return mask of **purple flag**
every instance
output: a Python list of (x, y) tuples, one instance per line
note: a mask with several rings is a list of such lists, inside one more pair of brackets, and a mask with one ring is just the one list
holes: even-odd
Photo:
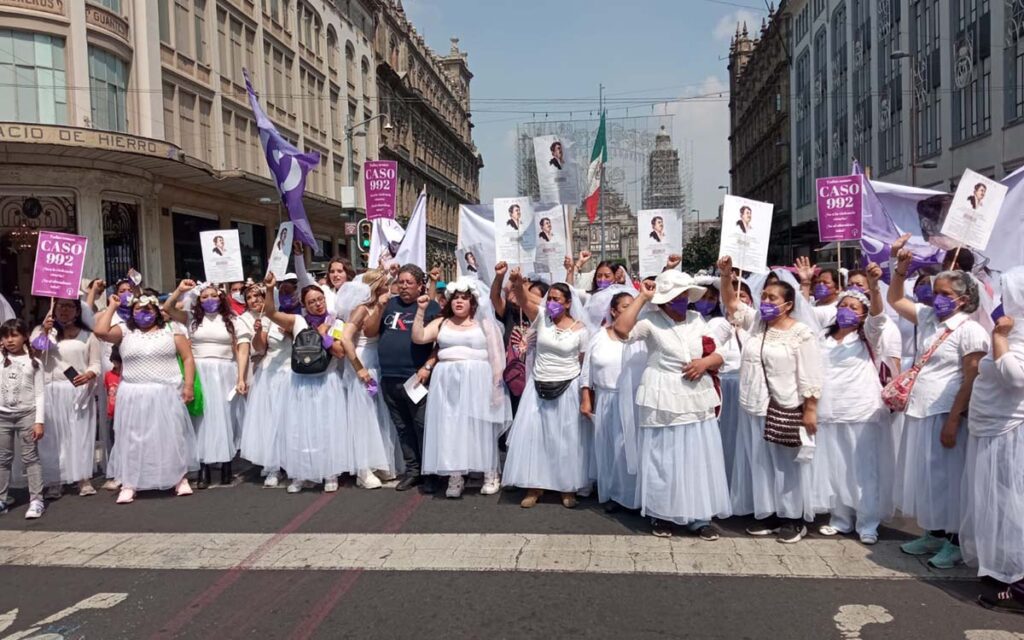
[(320, 154), (315, 152), (302, 153), (282, 136), (262, 109), (251, 83), (247, 69), (243, 71), (249, 100), (258, 126), (260, 139), (267, 163), (290, 219), (294, 224), (295, 237), (308, 246), (315, 247), (315, 241), (302, 202), (308, 172), (320, 165)]

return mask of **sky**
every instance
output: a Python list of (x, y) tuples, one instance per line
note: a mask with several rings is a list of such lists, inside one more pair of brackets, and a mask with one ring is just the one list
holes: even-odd
[[(693, 142), (694, 169), (693, 184), (695, 208), (716, 215), (724, 193), (716, 187), (729, 183), (728, 48), (738, 22), (745, 21), (754, 33), (768, 12), (762, 0), (402, 0), (406, 13), (432, 49), (444, 56), (449, 50), (449, 37), (458, 37), (472, 73), (471, 102), (474, 140), (486, 163), (481, 174), (481, 202), (515, 195), (515, 124), (540, 119), (546, 110), (552, 119), (567, 120), (572, 109), (574, 119), (590, 119), (588, 111), (597, 109), (599, 83), (611, 97), (609, 117), (626, 115), (624, 105), (631, 101), (630, 114), (661, 113), (672, 114), (672, 137), (678, 147), (682, 138)], [(712, 97), (698, 101), (678, 100), (698, 95)], [(515, 96), (517, 103), (501, 100)], [(566, 98), (591, 100), (568, 102)]]

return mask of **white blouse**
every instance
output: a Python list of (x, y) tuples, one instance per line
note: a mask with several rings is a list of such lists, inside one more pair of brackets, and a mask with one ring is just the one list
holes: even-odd
[(559, 382), (576, 378), (581, 374), (580, 354), (584, 353), (588, 340), (588, 335), (582, 324), (577, 322), (572, 329), (558, 329), (542, 309), (535, 323), (537, 339), (533, 372), (535, 380), (543, 382)]
[(721, 403), (711, 378), (706, 374), (694, 382), (683, 377), (683, 368), (692, 361), (703, 357), (703, 337), (708, 334), (708, 326), (701, 314), (688, 310), (685, 321), (677, 322), (660, 309), (639, 320), (629, 335), (629, 341), (644, 341), (648, 352), (647, 362), (635, 397), (639, 412), (639, 427), (659, 427), (691, 424), (714, 418), (716, 407)]
[[(820, 423), (861, 423), (871, 421), (884, 414), (884, 405), (881, 399), (881, 387), (877, 369), (867, 345), (855, 331), (839, 341), (824, 333), (819, 342), (824, 372), (822, 392), (817, 411)], [(871, 342), (871, 349), (878, 355), (882, 325), (878, 324), (875, 328), (865, 326), (865, 335)]]
[[(235, 356), (233, 344), (247, 344), (251, 342), (252, 336), (251, 328), (245, 323), (240, 321), (236, 318), (231, 318), (235, 332), (233, 341), (223, 317), (218, 313), (205, 315), (201, 323), (192, 331), (190, 336), (194, 358), (202, 359), (218, 359), (233, 360)], [(191, 319), (188, 326), (191, 327)]]
[(617, 389), (619, 380), (622, 370), (622, 363), (624, 343), (609, 336), (607, 328), (601, 328), (589, 341), (584, 359), (581, 376), (581, 387), (613, 391)]
[(719, 371), (720, 375), (734, 374), (739, 371), (741, 359), (741, 350), (737, 335), (737, 330), (725, 317), (713, 317), (707, 321), (709, 334), (716, 342), (716, 352), (723, 356), (724, 362)]
[(917, 303), (917, 359), (919, 360), (935, 341), (948, 329), (953, 329), (952, 334), (943, 342), (920, 372), (910, 394), (906, 414), (911, 417), (920, 418), (947, 413), (950, 411), (963, 379), (962, 360), (968, 354), (989, 352), (989, 335), (977, 322), (970, 320), (966, 314), (959, 311), (940, 323), (932, 307)]
[[(44, 352), (40, 358), (44, 372), (44, 379), (47, 384), (56, 381), (65, 381), (69, 379), (63, 374), (69, 367), (73, 367), (80, 375), (90, 371), (99, 376), (101, 372), (101, 357), (102, 347), (99, 341), (92, 332), (81, 330), (75, 338), (69, 338), (56, 342), (56, 333), (54, 329), (51, 333), (51, 344), (48, 352)], [(32, 340), (42, 333), (41, 327), (36, 327), (32, 335)]]
[(1008, 338), (1010, 350), (995, 361), (990, 352), (980, 361), (978, 374), (973, 385), (968, 414), (968, 427), (972, 436), (989, 437), (1005, 434), (1024, 424), (1024, 328), (1016, 318), (1016, 323)]
[(0, 356), (0, 415), (9, 418), (18, 418), (26, 414), (34, 414), (34, 423), (44, 423), (44, 381), (42, 367), (34, 368), (32, 359), (27, 353), (22, 355), (9, 355), (10, 365), (5, 367)]
[(287, 333), (278, 325), (272, 322), (265, 316), (262, 320), (263, 332), (266, 336), (266, 353), (259, 363), (259, 370), (266, 370), (271, 369), (275, 370), (290, 369), (291, 363), (292, 335)]
[(743, 349), (740, 371), (740, 403), (742, 408), (752, 415), (762, 416), (766, 414), (769, 401), (769, 391), (765, 378), (766, 371), (771, 383), (771, 397), (780, 405), (787, 408), (795, 408), (801, 405), (805, 398), (820, 398), (822, 387), (822, 370), (820, 354), (816, 337), (808, 327), (797, 321), (788, 329), (766, 328), (760, 321), (760, 313), (742, 304), (735, 315), (742, 327), (750, 331), (750, 336)]

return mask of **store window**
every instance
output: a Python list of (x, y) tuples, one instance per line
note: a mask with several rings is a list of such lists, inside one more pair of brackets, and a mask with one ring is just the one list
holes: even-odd
[(121, 14), (121, 0), (90, 0), (104, 7), (117, 14)]
[(93, 128), (123, 132), (127, 131), (126, 95), (128, 78), (127, 65), (118, 57), (102, 49), (95, 47), (89, 47), (89, 67), (91, 108)]
[(214, 217), (205, 217), (175, 212), (172, 219), (172, 229), (175, 265), (175, 279), (179, 280), (187, 278), (198, 280), (205, 280), (205, 272), (199, 236), (199, 232), (214, 230), (220, 228), (219, 220)]
[(3, 94), (0, 104), (0, 121), (27, 122), (64, 125), (68, 123), (67, 89), (64, 39), (43, 34), (5, 29), (0, 29), (0, 84)]
[(237, 229), (239, 233), (239, 242), (242, 255), (243, 270), (244, 276), (258, 282), (265, 276), (267, 262), (267, 239), (266, 228), (262, 225), (258, 225), (244, 222), (232, 221), (232, 228)]
[(125, 276), (131, 268), (141, 269), (139, 254), (139, 227), (138, 204), (104, 200), (101, 205), (104, 240), (104, 256), (105, 278), (108, 283), (112, 283)]

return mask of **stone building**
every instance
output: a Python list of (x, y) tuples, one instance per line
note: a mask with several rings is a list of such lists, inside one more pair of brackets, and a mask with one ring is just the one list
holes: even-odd
[(380, 0), (377, 11), (377, 29), (374, 46), (377, 62), (376, 74), (381, 112), (387, 115), (392, 128), (380, 137), (379, 158), (397, 161), (399, 166), (398, 217), (403, 222), (411, 214), (420, 191), (426, 186), (428, 197), (428, 264), (442, 267), (446, 278), (454, 276), (456, 269), (454, 252), (458, 230), (458, 210), (461, 203), (479, 203), (479, 172), (483, 165), (482, 157), (473, 143), (470, 107), (470, 83), (473, 77), (468, 65), (467, 54), (459, 49), (457, 38), (452, 38), (448, 55), (439, 55), (430, 48), (405, 15), (400, 0)]
[(788, 0), (783, 0), (777, 10), (772, 5), (767, 19), (752, 36), (746, 24), (739, 25), (730, 46), (729, 59), (730, 93), (730, 193), (755, 200), (775, 203), (769, 259), (771, 263), (792, 261), (787, 251), (791, 243), (790, 168), (790, 32), (786, 15)]
[(635, 273), (639, 268), (639, 258), (637, 230), (637, 219), (623, 195), (605, 183), (602, 187), (602, 202), (605, 234), (603, 246), (601, 231), (602, 227), (600, 219), (590, 224), (584, 207), (577, 208), (573, 221), (573, 247), (577, 254), (583, 250), (590, 250), (595, 260), (599, 260), (603, 250), (608, 259), (625, 259), (630, 273)]

